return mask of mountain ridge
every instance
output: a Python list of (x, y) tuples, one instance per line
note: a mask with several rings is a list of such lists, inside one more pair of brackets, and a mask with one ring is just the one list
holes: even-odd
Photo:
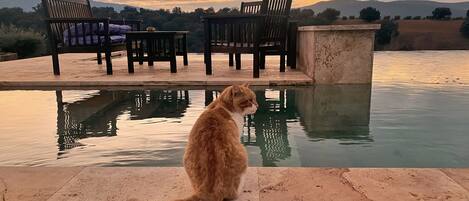
[[(22, 8), (25, 11), (32, 11), (35, 6), (39, 4), (42, 0), (13, 0), (15, 1), (7, 0), (0, 0), (0, 8), (9, 7), (9, 8), (16, 7)], [(118, 11), (122, 10), (125, 6), (129, 6), (128, 5), (122, 4), (110, 3), (106, 3), (93, 0), (91, 0), (91, 5), (94, 7), (112, 7), (116, 10)]]
[(452, 17), (462, 17), (466, 16), (466, 13), (469, 8), (469, 2), (460, 2), (450, 3), (440, 2), (425, 0), (402, 0), (386, 2), (373, 0), (362, 1), (354, 0), (333, 0), (329, 1), (323, 1), (307, 6), (302, 7), (302, 9), (312, 9), (317, 13), (322, 11), (328, 8), (333, 8), (341, 11), (341, 16), (359, 16), (360, 10), (366, 7), (373, 7), (377, 9), (381, 12), (381, 16), (394, 16), (399, 15), (403, 17), (406, 16), (431, 16), (434, 9), (438, 7), (447, 7), (451, 9), (453, 14)]

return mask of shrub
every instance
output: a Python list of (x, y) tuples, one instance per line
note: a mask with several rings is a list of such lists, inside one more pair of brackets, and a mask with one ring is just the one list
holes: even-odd
[(462, 17), (456, 17), (452, 18), (452, 20), (461, 20), (465, 18)]
[(391, 16), (386, 16), (382, 19), (387, 20), (391, 20)]
[(348, 19), (347, 16), (343, 16), (342, 19), (343, 20), (347, 20)]
[(466, 18), (469, 18), (469, 10), (467, 10), (466, 14)]
[(412, 16), (407, 16), (403, 19), (406, 20), (411, 20), (412, 18)]
[(394, 20), (400, 20), (401, 18), (401, 16), (396, 16), (395, 15)]
[(354, 20), (355, 18), (355, 16), (349, 16), (350, 21), (351, 20)]
[(433, 16), (426, 16), (426, 19), (430, 19), (429, 20), (433, 19)]
[(327, 25), (331, 24), (331, 21), (327, 20), (327, 19), (315, 17), (316, 18), (311, 18), (300, 21), (299, 24), (301, 26), (320, 25)]
[(467, 19), (463, 22), (461, 26), (460, 31), (463, 35), (464, 37), (469, 38), (469, 18)]
[(4, 51), (17, 53), (20, 58), (23, 58), (37, 56), (44, 54), (46, 51), (45, 49), (44, 38), (41, 34), (34, 32), (30, 30), (26, 30), (20, 29), (14, 26), (0, 25), (0, 48)]
[(414, 16), (413, 19), (416, 20), (421, 20), (422, 19), (421, 16)]
[(376, 9), (372, 7), (369, 7), (365, 8), (360, 11), (360, 15), (359, 18), (365, 21), (370, 22), (378, 20), (381, 18), (380, 12)]
[(433, 19), (441, 20), (442, 19), (446, 19), (452, 15), (452, 13), (450, 9), (451, 8), (442, 7), (438, 7), (440, 8), (436, 8), (432, 13), (433, 17)]
[(398, 35), (399, 35), (398, 26), (399, 25), (395, 22), (390, 20), (383, 20), (383, 22), (381, 24), (381, 29), (376, 32), (376, 43), (382, 45), (389, 44), (392, 38)]
[(337, 9), (328, 8), (327, 9), (317, 15), (317, 17), (325, 19), (331, 21), (331, 22), (337, 20), (340, 14), (340, 11), (336, 10)]

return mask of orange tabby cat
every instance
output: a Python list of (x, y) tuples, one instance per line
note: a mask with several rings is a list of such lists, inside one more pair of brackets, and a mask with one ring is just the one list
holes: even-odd
[(244, 121), (244, 116), (255, 113), (258, 106), (255, 95), (246, 85), (237, 85), (226, 88), (219, 97), (208, 106), (207, 110), (202, 113), (191, 130), (188, 143), (185, 151), (184, 160), (185, 169), (190, 178), (194, 192), (193, 196), (183, 200), (188, 201), (221, 201), (225, 199), (236, 199), (242, 184), (242, 180), (247, 168), (247, 153), (244, 147), (240, 142), (240, 134), (242, 130)]

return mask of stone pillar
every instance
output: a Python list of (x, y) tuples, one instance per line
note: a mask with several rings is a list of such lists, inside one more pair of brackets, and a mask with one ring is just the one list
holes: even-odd
[(380, 24), (367, 24), (363, 25), (339, 25), (317, 26), (305, 26), (299, 28), (298, 43), (298, 54), (297, 56), (298, 68), (312, 78), (315, 84), (371, 84), (372, 80), (373, 56), (374, 47), (375, 31), (380, 28)]

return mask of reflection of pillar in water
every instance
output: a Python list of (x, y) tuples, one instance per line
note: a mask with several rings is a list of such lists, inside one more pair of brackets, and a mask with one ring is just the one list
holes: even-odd
[(338, 139), (357, 142), (356, 140), (363, 141), (371, 141), (369, 134), (370, 109), (371, 85), (323, 85), (312, 88), (300, 88), (296, 90), (296, 104), (300, 117), (302, 125), (304, 126), (308, 136), (316, 140), (327, 139)]

